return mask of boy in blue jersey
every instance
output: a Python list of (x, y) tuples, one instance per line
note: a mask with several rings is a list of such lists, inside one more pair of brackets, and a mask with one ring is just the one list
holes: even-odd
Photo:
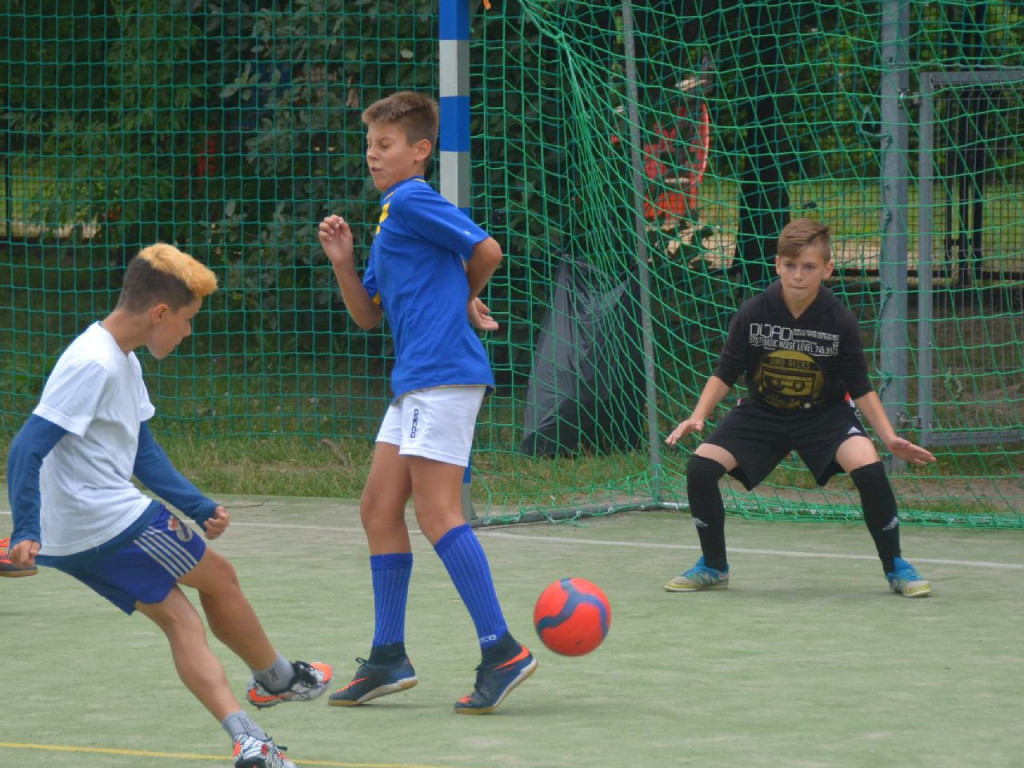
[(367, 128), (367, 163), (376, 188), (382, 193), (381, 212), (366, 270), (361, 280), (354, 267), (352, 230), (341, 216), (328, 216), (319, 226), (319, 239), (330, 261), (348, 311), (360, 328), (374, 328), (386, 314), (396, 349), (391, 381), (394, 397), (382, 422), (360, 505), (361, 518), (368, 541), (375, 606), (375, 630), (369, 659), (357, 659), (361, 664), (352, 682), (329, 697), (331, 706), (353, 706), (414, 686), (418, 680), (405, 650), (405, 613), (413, 559), (404, 506), (412, 497), (418, 525), (445, 566), (474, 623), (483, 655), (473, 691), (454, 704), (458, 714), (486, 714), (495, 710), (512, 689), (534, 672), (538, 662), (509, 632), (495, 592), (486, 555), (462, 513), (461, 494), (476, 418), (484, 396), (495, 387), (493, 375), (477, 331), (498, 328), (479, 295), (503, 258), (498, 243), (423, 180), (438, 133), (438, 106), (431, 97), (402, 91), (371, 105), (362, 115)]
[(848, 473), (861, 498), (864, 517), (892, 592), (908, 597), (923, 597), (932, 587), (901, 554), (897, 502), (882, 463), (849, 398), (892, 454), (917, 466), (936, 461), (930, 452), (897, 435), (870, 381), (857, 320), (823, 283), (833, 272), (829, 229), (819, 221), (800, 217), (786, 225), (778, 240), (776, 267), (779, 280), (741, 306), (731, 322), (723, 351), (691, 415), (674, 429), (664, 442), (674, 446), (684, 436), (701, 432), (711, 414), (741, 375), (745, 375), (748, 393), (696, 450), (687, 464), (687, 495), (703, 554), (695, 565), (664, 585), (667, 592), (689, 592), (728, 587), (730, 571), (726, 553), (724, 504), (718, 482), (728, 472), (752, 491), (790, 451), (796, 451), (822, 487), (838, 472)]
[(156, 360), (163, 359), (191, 334), (192, 321), (205, 298), (217, 288), (216, 275), (192, 257), (165, 243), (145, 248), (128, 264), (119, 301), (112, 313), (83, 332), (64, 351), (47, 380), (38, 405), (11, 444), (7, 474), (14, 525), (8, 557), (16, 567), (31, 568), (38, 562), (71, 575), (130, 615), (136, 609), (156, 623), (167, 636), (175, 666), (182, 681), (233, 738), (235, 768), (295, 768), (264, 731), (249, 718), (230, 689), (223, 667), (208, 646), (202, 619), (179, 585), (195, 588), (212, 632), (254, 671), (246, 697), (256, 708), (317, 698), (331, 682), (331, 667), (320, 663), (290, 662), (275, 650), (240, 587), (233, 567), (160, 502), (152, 500), (132, 483), (132, 476), (193, 519), (212, 541), (228, 529), (229, 515), (225, 508), (206, 497), (174, 468), (148, 428), (154, 412), (134, 350), (145, 345)]

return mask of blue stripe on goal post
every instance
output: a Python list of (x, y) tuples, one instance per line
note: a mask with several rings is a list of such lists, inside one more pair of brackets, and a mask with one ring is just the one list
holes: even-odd
[[(471, 0), (441, 0), (439, 9), (440, 157), (440, 190), (442, 195), (469, 216), (471, 210), (470, 133), (469, 50)], [(471, 496), (472, 464), (471, 458), (463, 476), (462, 503), (465, 520), (470, 521), (476, 518)]]

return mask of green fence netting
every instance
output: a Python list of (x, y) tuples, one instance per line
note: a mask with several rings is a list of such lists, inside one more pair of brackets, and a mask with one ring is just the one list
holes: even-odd
[[(660, 439), (692, 409), (738, 303), (771, 280), (775, 238), (789, 216), (810, 214), (831, 224), (839, 268), (832, 286), (860, 317), (876, 384), (898, 430), (937, 453), (939, 464), (921, 469), (891, 466), (906, 519), (945, 524), (1024, 528), (1024, 52), (1024, 7), (1014, 2), (581, 2), (574, 0), (497, 1), (473, 15), (471, 47), (473, 216), (503, 244), (508, 259), (487, 297), (504, 330), (486, 340), (500, 385), (481, 413), (474, 454), (476, 509), (496, 521), (675, 506), (683, 501), (686, 450), (665, 450)], [(387, 400), (387, 333), (361, 331), (348, 319), (314, 234), (328, 212), (344, 213), (365, 246), (377, 217), (377, 195), (365, 174), (361, 110), (379, 96), (410, 87), (438, 95), (437, 2), (321, 0), (220, 3), (185, 0), (9, 0), (1, 18), (6, 43), (0, 64), (5, 182), (0, 207), (0, 428), (10, 437), (31, 409), (54, 359), (71, 338), (113, 306), (125, 262), (141, 245), (173, 241), (215, 269), (223, 285), (200, 316), (192, 340), (164, 362), (143, 358), (163, 434), (371, 441)], [(821, 491), (788, 459), (755, 494), (730, 491), (729, 509), (749, 516), (855, 520), (860, 504), (845, 478)]]

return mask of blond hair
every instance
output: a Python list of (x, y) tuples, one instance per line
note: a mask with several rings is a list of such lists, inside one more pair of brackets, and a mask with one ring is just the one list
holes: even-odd
[(434, 99), (426, 95), (410, 91), (402, 91), (372, 103), (362, 114), (362, 120), (367, 126), (378, 125), (398, 125), (405, 135), (410, 145), (425, 139), (429, 141), (432, 148), (436, 146), (439, 127), (439, 107)]
[(157, 303), (165, 303), (175, 311), (211, 294), (216, 290), (218, 282), (214, 273), (192, 257), (173, 246), (165, 243), (157, 243), (140, 251), (130, 262), (126, 270), (118, 307), (134, 312), (142, 312)]
[(783, 229), (778, 239), (777, 252), (778, 257), (792, 257), (797, 255), (805, 248), (816, 242), (820, 241), (825, 247), (826, 263), (831, 260), (831, 249), (830, 232), (828, 226), (816, 220), (808, 218), (797, 218), (789, 222)]

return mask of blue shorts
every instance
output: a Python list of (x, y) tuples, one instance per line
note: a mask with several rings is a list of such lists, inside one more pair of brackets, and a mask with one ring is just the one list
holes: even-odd
[(100, 555), (86, 564), (67, 566), (55, 565), (58, 569), (76, 578), (128, 614), (134, 612), (136, 602), (151, 604), (162, 602), (178, 581), (198, 564), (207, 549), (201, 536), (162, 506), (155, 520), (136, 538), (119, 549)]

